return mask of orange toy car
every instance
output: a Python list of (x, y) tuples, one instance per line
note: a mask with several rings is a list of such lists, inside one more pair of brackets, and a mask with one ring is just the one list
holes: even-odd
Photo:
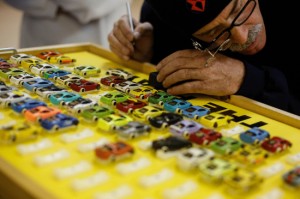
[(45, 119), (53, 116), (59, 113), (61, 113), (61, 110), (57, 108), (44, 106), (39, 106), (25, 111), (24, 114), (24, 115), (27, 120), (32, 122), (39, 121), (42, 119)]
[(108, 143), (95, 149), (95, 154), (97, 158), (101, 161), (114, 161), (118, 160), (131, 156), (134, 152), (134, 151), (133, 147), (124, 142), (120, 141), (113, 143)]

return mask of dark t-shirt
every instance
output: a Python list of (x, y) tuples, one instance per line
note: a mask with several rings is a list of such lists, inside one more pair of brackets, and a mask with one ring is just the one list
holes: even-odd
[[(267, 43), (263, 50), (254, 55), (246, 56), (228, 51), (222, 53), (234, 58), (240, 59), (244, 62), (246, 69), (246, 73), (244, 81), (239, 90), (236, 94), (245, 96), (261, 102), (290, 112), (295, 114), (300, 115), (300, 76), (298, 72), (300, 65), (297, 59), (298, 53), (297, 49), (299, 45), (299, 40), (294, 26), (287, 25), (297, 19), (295, 13), (300, 12), (291, 10), (296, 8), (296, 6), (288, 9), (272, 1), (262, 0), (259, 4), (264, 20), (267, 36)], [(156, 64), (165, 57), (176, 51), (186, 49), (194, 49), (190, 39), (190, 35), (166, 22), (153, 6), (148, 3), (144, 2), (141, 13), (141, 22), (150, 22), (154, 28), (154, 54), (151, 63)], [(163, 9), (158, 10), (167, 10), (168, 6)], [(180, 18), (184, 21), (186, 19)], [(154, 6), (160, 6), (159, 4)]]

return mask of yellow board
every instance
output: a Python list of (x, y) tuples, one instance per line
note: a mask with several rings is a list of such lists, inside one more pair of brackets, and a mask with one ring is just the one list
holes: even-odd
[[(142, 145), (170, 134), (167, 130), (154, 130), (149, 138), (127, 141), (135, 148), (135, 153), (131, 158), (118, 162), (114, 162), (107, 164), (102, 164), (97, 161), (93, 150), (81, 151), (83, 145), (106, 141), (116, 141), (116, 135), (103, 132), (96, 127), (95, 123), (85, 121), (81, 116), (77, 116), (80, 122), (77, 128), (61, 132), (50, 134), (45, 131), (35, 140), (22, 143), (0, 145), (0, 187), (1, 195), (5, 198), (33, 198), (88, 199), (117, 198), (128, 199), (137, 198), (141, 199), (176, 198), (183, 198), (190, 199), (201, 198), (222, 199), (235, 197), (241, 198), (240, 194), (229, 193), (227, 187), (224, 183), (214, 184), (203, 182), (197, 172), (184, 172), (179, 169), (175, 157), (164, 159), (158, 158), (151, 149), (144, 149)], [(273, 136), (280, 136), (292, 142), (292, 147), (283, 153), (271, 155), (262, 165), (249, 168), (265, 178), (263, 183), (253, 190), (243, 193), (243, 198), (273, 198), (298, 199), (300, 190), (290, 188), (283, 183), (282, 174), (300, 164), (300, 133), (299, 126), (291, 125), (300, 121), (298, 117), (278, 110), (278, 114), (283, 115), (284, 121), (288, 118), (291, 124), (277, 120), (272, 119), (276, 113), (276, 109), (271, 110), (271, 115), (260, 115), (258, 111), (248, 110), (246, 106), (240, 107), (230, 102), (204, 96), (199, 96), (198, 98), (187, 100), (194, 105), (198, 105), (217, 110), (217, 112), (233, 116), (237, 122), (225, 128), (231, 128), (237, 125), (241, 126), (245, 129), (257, 125), (266, 130)], [(22, 49), (18, 52), (22, 52), (35, 55), (43, 50), (54, 49), (77, 60), (76, 65), (91, 65), (100, 67), (101, 72), (99, 77), (91, 77), (90, 80), (99, 81), (100, 77), (105, 76), (105, 71), (109, 68), (123, 68), (137, 76), (133, 81), (138, 82), (145, 82), (148, 78), (148, 73), (154, 70), (152, 65), (122, 61), (100, 47), (91, 44), (73, 45), (44, 47), (33, 49)], [(13, 121), (19, 122), (24, 120), (22, 116), (16, 114), (8, 108), (0, 110), (0, 125)], [(40, 158), (53, 157), (58, 152), (65, 155), (64, 159), (40, 165), (35, 162)], [(22, 154), (17, 150), (20, 146), (29, 148), (40, 144), (45, 148), (39, 150)], [(58, 176), (57, 172), (67, 168), (71, 171), (70, 176)], [(94, 97), (106, 91), (101, 89), (98, 93), (82, 94), (82, 97)], [(152, 183), (143, 181), (152, 177), (156, 179)], [(217, 131), (224, 132), (225, 127), (218, 127)], [(73, 135), (73, 139), (66, 141), (65, 137)], [(72, 71), (72, 67), (65, 66), (64, 69)], [(79, 164), (83, 170), (76, 172)], [(34, 94), (30, 94), (34, 99), (39, 97)], [(53, 106), (49, 101), (45, 101), (49, 106)], [(86, 136), (80, 137), (84, 131)], [(238, 134), (232, 136), (238, 139)], [(269, 109), (265, 105), (262, 109)], [(292, 159), (298, 158), (294, 163)], [(10, 55), (5, 53), (6, 58)], [(26, 92), (25, 88), (20, 90)], [(88, 186), (84, 183), (88, 181)]]

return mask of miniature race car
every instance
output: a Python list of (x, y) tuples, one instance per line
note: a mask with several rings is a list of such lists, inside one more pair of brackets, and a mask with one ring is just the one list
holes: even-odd
[(12, 110), (13, 110), (18, 113), (24, 113), (26, 110), (34, 108), (40, 106), (46, 106), (48, 105), (44, 102), (39, 100), (28, 98), (22, 101), (16, 102), (11, 103), (11, 106)]
[(192, 120), (190, 120), (184, 119), (174, 124), (170, 125), (169, 129), (172, 135), (177, 136), (183, 137), (188, 139), (191, 133), (194, 133), (200, 130), (200, 129), (204, 127), (199, 123)]
[(29, 121), (34, 122), (42, 120), (40, 119), (45, 119), (53, 116), (59, 113), (61, 113), (61, 110), (57, 108), (53, 107), (43, 106), (37, 106), (39, 107), (32, 108), (25, 111), (24, 112), (24, 117)]
[(200, 145), (208, 145), (212, 142), (221, 138), (222, 136), (222, 134), (217, 131), (203, 127), (202, 128), (195, 132), (189, 134), (188, 136), (188, 140), (189, 140), (193, 143)]
[(106, 75), (118, 76), (123, 78), (127, 80), (128, 79), (134, 76), (132, 75), (134, 74), (129, 73), (129, 72), (119, 68), (111, 68), (106, 71)]
[(81, 97), (81, 95), (79, 95), (79, 94), (67, 91), (63, 91), (65, 92), (62, 92), (50, 95), (49, 99), (52, 104), (57, 105), (62, 105), (62, 106), (66, 104), (67, 102), (71, 102)]
[(259, 144), (263, 142), (265, 140), (270, 138), (270, 136), (269, 132), (264, 130), (257, 127), (254, 127), (246, 131), (239, 134), (239, 139), (248, 144)]
[(56, 131), (68, 128), (77, 126), (79, 124), (79, 120), (76, 118), (67, 114), (59, 113), (49, 117), (39, 120), (40, 125), (45, 129), (49, 131)]
[(187, 108), (193, 105), (189, 102), (185, 100), (177, 98), (173, 98), (173, 99), (168, 101), (164, 103), (163, 108), (168, 111), (171, 112), (182, 114), (182, 110)]
[(261, 147), (266, 150), (272, 153), (279, 153), (285, 151), (289, 148), (292, 147), (292, 143), (286, 139), (283, 138), (278, 136), (275, 136), (262, 142)]
[(141, 108), (147, 105), (147, 103), (140, 101), (131, 99), (127, 99), (126, 101), (119, 102), (116, 104), (116, 108), (121, 111), (127, 113), (131, 113), (136, 109)]
[(82, 79), (75, 81), (71, 82), (68, 84), (70, 88), (74, 91), (82, 93), (85, 92), (95, 91), (100, 89), (100, 84), (96, 83), (97, 82), (90, 81), (83, 79)]
[(227, 126), (231, 121), (229, 116), (227, 116), (217, 113), (211, 113), (206, 115), (205, 115), (201, 117), (200, 118), (199, 122), (205, 126), (209, 128), (215, 128)]
[(179, 114), (175, 113), (167, 112), (163, 112), (162, 114), (152, 117), (149, 118), (149, 122), (153, 127), (158, 128), (166, 128), (173, 124), (174, 124), (182, 120), (183, 118), (183, 116)]
[(149, 136), (149, 135), (151, 131), (151, 126), (148, 125), (144, 123), (136, 121), (131, 121), (126, 124), (119, 127), (116, 130), (118, 137), (124, 139), (134, 139), (142, 137)]
[(34, 92), (39, 88), (47, 87), (53, 85), (53, 82), (49, 80), (41, 78), (36, 78), (36, 79), (24, 82), (23, 85), (23, 87), (29, 91)]
[(85, 65), (82, 65), (74, 67), (73, 72), (78, 75), (84, 76), (85, 77), (98, 76), (101, 72), (102, 71), (98, 68), (94, 66)]
[(134, 153), (134, 148), (130, 145), (122, 141), (118, 141), (116, 142), (108, 143), (94, 149), (96, 150), (94, 150), (97, 160), (98, 160), (101, 162), (106, 162), (104, 163), (118, 161), (123, 159), (126, 158), (131, 157)]
[(98, 106), (91, 107), (84, 110), (83, 110), (81, 115), (86, 119), (90, 121), (98, 121), (98, 119), (115, 113), (114, 110), (111, 109), (103, 106), (97, 105)]

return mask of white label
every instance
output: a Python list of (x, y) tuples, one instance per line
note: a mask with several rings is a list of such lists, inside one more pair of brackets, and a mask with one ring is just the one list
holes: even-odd
[(72, 188), (76, 191), (80, 191), (85, 190), (91, 187), (98, 185), (107, 181), (108, 177), (107, 173), (103, 172), (99, 172), (87, 178), (81, 179), (75, 179), (72, 183)]
[(163, 192), (164, 198), (168, 199), (172, 199), (181, 198), (192, 192), (197, 189), (197, 184), (195, 182), (191, 181), (188, 181), (178, 186), (171, 189), (167, 189)]
[(36, 143), (32, 144), (22, 144), (17, 146), (17, 150), (20, 154), (24, 155), (35, 152), (48, 148), (50, 148), (52, 146), (52, 142), (51, 141), (47, 139), (44, 139)]
[(265, 177), (266, 178), (270, 177), (278, 173), (282, 170), (284, 169), (284, 165), (281, 163), (276, 163), (268, 167), (266, 167), (260, 170), (261, 175)]
[(95, 199), (120, 199), (130, 196), (132, 193), (132, 188), (126, 185), (125, 185), (118, 187), (118, 188), (111, 191), (110, 192), (98, 193), (95, 195)]
[(41, 166), (55, 162), (66, 159), (68, 156), (69, 158), (69, 152), (68, 152), (65, 150), (61, 150), (59, 151), (58, 151), (54, 153), (48, 155), (42, 156), (38, 156), (34, 158), (34, 162), (37, 166)]
[(145, 187), (150, 187), (168, 180), (174, 176), (173, 172), (168, 169), (163, 169), (158, 173), (148, 176), (144, 176), (140, 178), (140, 184)]
[(78, 148), (79, 151), (82, 152), (82, 153), (91, 151), (98, 147), (103, 146), (103, 145), (108, 143), (109, 141), (107, 139), (103, 138), (95, 142), (84, 144), (79, 145)]
[(93, 136), (93, 132), (90, 130), (89, 129), (85, 129), (84, 131), (78, 133), (72, 134), (62, 134), (61, 136), (61, 140), (66, 143), (68, 143), (84, 139), (88, 137), (89, 137)]
[(139, 160), (128, 163), (122, 163), (117, 165), (116, 168), (119, 173), (125, 175), (129, 173), (131, 173), (145, 168), (149, 166), (150, 165), (150, 161), (148, 159), (144, 158), (140, 158)]
[(92, 167), (90, 163), (85, 161), (81, 161), (75, 165), (73, 165), (69, 167), (63, 168), (59, 168), (54, 170), (54, 174), (58, 179), (62, 179), (68, 177), (90, 170)]

